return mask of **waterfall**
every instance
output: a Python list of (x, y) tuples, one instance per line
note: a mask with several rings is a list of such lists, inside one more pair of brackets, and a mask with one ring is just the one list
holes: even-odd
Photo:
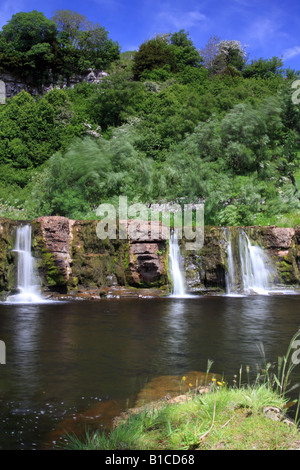
[(266, 295), (272, 290), (271, 278), (273, 273), (273, 269), (270, 264), (267, 256), (262, 248), (251, 243), (249, 238), (243, 230), (239, 229), (237, 240), (236, 253), (233, 253), (233, 242), (229, 229), (226, 229), (227, 245), (227, 259), (228, 267), (226, 275), (226, 285), (227, 295), (246, 294), (252, 293)]
[(228, 267), (226, 273), (226, 289), (227, 295), (231, 295), (237, 292), (236, 273), (233, 251), (231, 236), (230, 231), (227, 227), (225, 230), (225, 232), (227, 240), (227, 259)]
[(26, 303), (41, 302), (43, 299), (40, 294), (39, 283), (34, 268), (34, 259), (31, 253), (31, 225), (24, 225), (17, 228), (16, 233), (16, 242), (13, 251), (17, 253), (17, 285), (18, 293), (7, 298), (8, 302)]
[(263, 250), (263, 249), (258, 246), (252, 245), (248, 237), (244, 231), (240, 231), (239, 238), (239, 246), (241, 261), (241, 273), (244, 292), (254, 292), (260, 294), (267, 294), (272, 288), (270, 281), (271, 272), (267, 266), (267, 259)]
[(170, 266), (170, 273), (172, 278), (173, 286), (173, 292), (172, 296), (177, 297), (186, 297), (187, 295), (185, 291), (185, 284), (181, 269), (181, 257), (180, 252), (177, 235), (175, 229), (174, 232), (170, 234), (169, 258)]

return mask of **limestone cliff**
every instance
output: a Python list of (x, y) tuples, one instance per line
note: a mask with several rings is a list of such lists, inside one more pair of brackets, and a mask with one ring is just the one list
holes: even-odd
[(87, 73), (73, 76), (67, 79), (63, 77), (59, 77), (55, 82), (53, 78), (49, 77), (48, 84), (44, 84), (38, 87), (32, 84), (32, 80), (28, 79), (26, 80), (8, 71), (0, 71), (0, 79), (5, 85), (6, 98), (11, 98), (23, 90), (34, 96), (44, 94), (46, 93), (55, 87), (59, 88), (72, 87), (78, 83), (84, 82), (96, 84), (100, 83), (101, 80), (108, 75), (105, 71), (88, 69)]

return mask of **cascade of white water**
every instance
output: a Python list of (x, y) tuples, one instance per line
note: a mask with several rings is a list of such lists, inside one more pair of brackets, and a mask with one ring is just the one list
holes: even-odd
[(173, 297), (184, 297), (186, 296), (184, 279), (182, 274), (181, 265), (180, 267), (181, 261), (181, 257), (180, 252), (177, 235), (175, 230), (170, 236), (169, 252), (170, 272), (172, 278), (173, 286)]
[(40, 294), (39, 283), (34, 270), (34, 259), (31, 253), (31, 225), (24, 225), (17, 228), (15, 246), (13, 251), (17, 253), (18, 264), (17, 267), (17, 285), (18, 293), (8, 297), (7, 301), (20, 303), (39, 302), (44, 301)]
[(241, 271), (243, 288), (244, 292), (253, 292), (261, 294), (267, 294), (272, 287), (270, 283), (270, 272), (266, 264), (267, 260), (264, 252), (262, 248), (258, 246), (252, 245), (248, 237), (245, 232), (241, 230), (239, 236), (239, 246), (241, 265)]
[(226, 235), (227, 241), (227, 263), (228, 265), (226, 273), (226, 291), (227, 295), (231, 295), (236, 293), (237, 291), (236, 278), (236, 272), (234, 259), (233, 254), (232, 243), (230, 231), (228, 228), (224, 230)]
[[(261, 247), (252, 244), (245, 232), (241, 229), (239, 230), (238, 241), (238, 255), (234, 259), (233, 252), (232, 241), (230, 235), (230, 230), (226, 228), (227, 246), (227, 261), (228, 267), (226, 275), (226, 287), (227, 295), (232, 295), (241, 293), (246, 294), (253, 293), (267, 295), (272, 289), (271, 277), (272, 273), (272, 269), (268, 263), (268, 259), (264, 251)], [(237, 281), (237, 277), (239, 277), (239, 282)]]

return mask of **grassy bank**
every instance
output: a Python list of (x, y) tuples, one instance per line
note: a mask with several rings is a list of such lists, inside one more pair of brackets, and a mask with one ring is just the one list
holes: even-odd
[[(116, 419), (114, 428), (110, 432), (101, 431), (81, 437), (68, 435), (65, 448), (75, 450), (247, 450), (281, 450), (300, 449), (300, 436), (298, 424), (299, 401), (290, 402), (288, 392), (296, 386), (291, 385), (291, 375), (296, 364), (292, 359), (294, 343), (300, 335), (300, 329), (292, 339), (285, 356), (278, 358), (277, 368), (265, 361), (263, 349), (261, 350), (264, 362), (253, 383), (249, 379), (249, 371), (246, 367), (247, 383), (242, 382), (242, 366), (231, 386), (220, 379), (212, 378), (209, 384), (191, 390), (174, 398), (169, 397), (131, 410)], [(291, 405), (295, 407), (294, 421), (286, 416)]]
[(300, 435), (296, 425), (285, 417), (284, 409), (287, 401), (266, 386), (262, 386), (239, 388), (217, 387), (208, 393), (202, 394), (186, 394), (185, 399), (177, 403), (166, 403), (162, 406), (150, 406), (136, 414), (130, 414), (123, 420), (109, 433), (99, 432), (80, 438), (73, 436), (68, 436), (67, 448), (75, 450), (210, 450), (218, 449), (231, 450), (283, 450), (300, 448)]

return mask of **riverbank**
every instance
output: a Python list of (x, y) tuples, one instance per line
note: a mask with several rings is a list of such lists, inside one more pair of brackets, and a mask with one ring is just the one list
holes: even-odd
[[(183, 376), (179, 384), (182, 393), (176, 396), (168, 394), (162, 399), (138, 405), (116, 417), (112, 429), (99, 431), (86, 435), (84, 440), (74, 436), (68, 436), (66, 447), (75, 450), (181, 450), (189, 451), (194, 450), (285, 450), (300, 449), (299, 416), (299, 400), (291, 400), (287, 392), (290, 388), (292, 372), (296, 365), (292, 352), (296, 341), (300, 335), (299, 329), (291, 340), (285, 355), (278, 358), (277, 373), (271, 364), (266, 362), (263, 347), (261, 351), (264, 365), (257, 373), (255, 381), (250, 383), (250, 368), (246, 366), (247, 382), (242, 382), (243, 372), (242, 365), (232, 384), (227, 384), (223, 378), (209, 372), (214, 361), (208, 361), (206, 372), (203, 376), (204, 380), (193, 382), (193, 373)], [(295, 408), (293, 421), (287, 414), (291, 407)]]
[(102, 431), (87, 435), (82, 439), (72, 436), (67, 436), (67, 448), (74, 450), (217, 450), (283, 450), (300, 449), (300, 434), (296, 424), (286, 416), (287, 400), (265, 385), (238, 388), (227, 387), (225, 383), (217, 381), (210, 383), (209, 391), (202, 387), (173, 398), (166, 397), (159, 401), (129, 411), (116, 419), (114, 429), (108, 433)]

